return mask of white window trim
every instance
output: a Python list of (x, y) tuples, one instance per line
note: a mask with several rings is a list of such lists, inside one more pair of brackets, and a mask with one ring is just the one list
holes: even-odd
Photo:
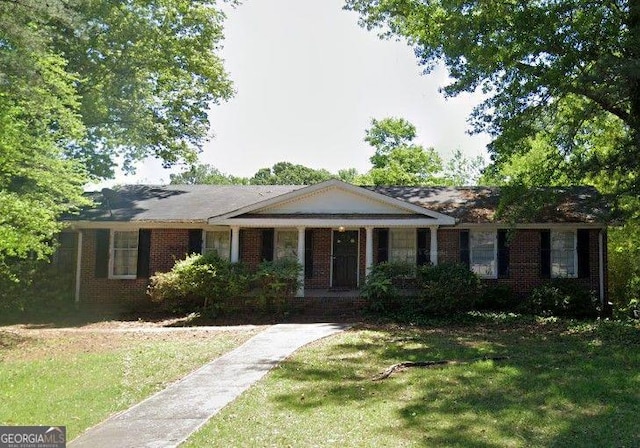
[[(114, 275), (115, 257), (114, 246), (115, 236), (114, 238), (115, 232), (138, 232), (138, 244), (136, 248), (137, 252), (139, 249), (139, 229), (127, 229), (110, 229), (109, 253), (108, 272), (108, 279), (137, 279), (137, 272), (135, 274), (119, 275)], [(137, 253), (136, 255), (136, 265), (137, 263)], [(137, 271), (137, 265), (135, 270)]]
[(226, 260), (231, 260), (231, 228), (212, 228), (210, 229), (203, 229), (202, 234), (202, 239), (201, 254), (205, 254), (207, 250), (207, 232), (214, 232), (227, 233), (229, 248), (229, 252)]
[[(391, 256), (393, 248), (392, 245), (392, 240), (391, 233), (395, 230), (406, 230), (406, 228), (398, 227), (391, 227), (393, 228), (388, 228), (389, 234), (387, 247), (388, 255), (388, 261), (392, 263), (396, 261), (391, 260)], [(417, 266), (417, 233), (418, 229), (414, 227), (408, 230), (413, 230), (413, 261), (412, 265)]]
[[(549, 256), (550, 260), (550, 274), (551, 278), (578, 278), (578, 265), (577, 242), (577, 229), (573, 228), (574, 229), (550, 229), (550, 252)], [(553, 256), (553, 233), (572, 233), (573, 237), (573, 275), (569, 276), (554, 275), (553, 268), (554, 261)]]
[(473, 236), (472, 238), (473, 233), (486, 233), (493, 232), (494, 247), (493, 254), (494, 270), (493, 274), (484, 274), (476, 273), (480, 278), (489, 279), (498, 279), (498, 244), (497, 237), (498, 231), (493, 229), (473, 229), (469, 231), (469, 259), (470, 269), (473, 273), (472, 264), (473, 266), (473, 242), (472, 244)]

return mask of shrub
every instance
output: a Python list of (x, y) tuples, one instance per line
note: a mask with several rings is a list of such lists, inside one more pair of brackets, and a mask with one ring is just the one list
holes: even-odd
[(58, 270), (46, 260), (16, 260), (10, 267), (10, 272), (6, 269), (0, 269), (0, 310), (4, 313), (22, 312), (36, 313), (40, 312), (49, 313), (56, 311), (71, 310), (74, 306), (74, 284), (75, 272)]
[(525, 312), (543, 316), (557, 316), (582, 318), (598, 316), (598, 301), (593, 292), (581, 284), (572, 279), (554, 279), (549, 282), (543, 284), (533, 289), (523, 306)]
[(164, 273), (158, 273), (151, 278), (148, 293), (152, 300), (163, 304), (166, 309), (183, 312), (202, 308), (212, 312), (219, 312), (227, 310), (231, 300), (248, 292), (250, 278), (243, 265), (227, 261), (220, 258), (213, 253), (202, 255), (194, 254), (176, 262), (171, 271)]
[(369, 300), (369, 307), (372, 312), (387, 312), (398, 308), (398, 298), (401, 294), (401, 288), (407, 285), (407, 279), (415, 278), (416, 267), (408, 263), (392, 262), (384, 262), (373, 266), (370, 271), (361, 290), (361, 295)]
[(278, 260), (262, 262), (259, 266), (255, 276), (259, 283), (260, 287), (260, 296), (268, 312), (282, 308), (286, 302), (286, 298), (294, 295), (300, 286), (300, 276), (304, 267), (296, 260), (286, 258)]
[(481, 283), (479, 277), (462, 264), (454, 264), (446, 263), (433, 266), (429, 265), (418, 268), (417, 274), (419, 294), (416, 304), (422, 312), (434, 314), (451, 314), (469, 311), (473, 309), (481, 293)]
[(513, 311), (518, 307), (519, 303), (516, 296), (513, 293), (511, 286), (500, 284), (485, 286), (475, 307), (480, 310), (493, 311)]

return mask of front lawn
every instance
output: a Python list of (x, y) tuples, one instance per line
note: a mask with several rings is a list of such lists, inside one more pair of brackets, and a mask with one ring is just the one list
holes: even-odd
[(206, 331), (200, 330), (116, 332), (103, 328), (96, 330), (33, 330), (15, 329), (0, 329), (0, 425), (66, 425), (69, 440), (113, 414), (129, 407), (210, 360), (239, 345), (258, 331)]
[[(466, 323), (440, 322), (425, 326), (365, 325), (313, 344), (294, 355), (216, 416), (186, 443), (186, 447), (225, 446), (297, 447), (302, 446), (361, 446), (525, 447), (536, 446), (625, 447), (640, 446), (638, 424), (640, 413), (640, 325), (618, 323), (584, 323), (503, 316), (490, 318), (479, 316)], [(409, 368), (380, 381), (371, 381), (373, 377), (397, 362), (442, 359), (471, 362), (428, 368)], [(508, 356), (503, 360), (478, 360), (489, 356)]]

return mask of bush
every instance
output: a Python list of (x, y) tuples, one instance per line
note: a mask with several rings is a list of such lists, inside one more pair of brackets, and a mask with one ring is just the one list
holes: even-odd
[(593, 292), (584, 286), (572, 279), (554, 279), (533, 289), (530, 295), (523, 305), (523, 311), (538, 315), (545, 316), (572, 317), (579, 318), (596, 317), (598, 314), (598, 301)]
[(634, 310), (638, 310), (638, 304), (640, 300), (640, 223), (630, 220), (621, 227), (611, 227), (608, 232), (608, 263), (609, 273), (608, 278), (609, 298), (614, 305), (617, 316), (634, 316)]
[(203, 255), (195, 254), (187, 256), (184, 260), (177, 261), (171, 271), (164, 273), (158, 273), (151, 277), (147, 293), (153, 301), (162, 303), (165, 309), (182, 312), (188, 312), (203, 309), (215, 313), (225, 311), (229, 308), (232, 299), (248, 292), (250, 279), (243, 265), (227, 261), (220, 258), (213, 253)]
[(519, 302), (513, 292), (511, 286), (500, 284), (485, 286), (475, 307), (480, 310), (491, 311), (514, 311), (519, 306)]
[(284, 259), (262, 262), (259, 266), (255, 276), (259, 283), (260, 291), (260, 296), (267, 311), (281, 310), (286, 303), (286, 298), (291, 297), (296, 293), (300, 286), (300, 277), (303, 267), (297, 260), (290, 259)]
[(481, 283), (479, 277), (462, 264), (450, 264), (446, 263), (433, 266), (424, 266), (418, 269), (417, 275), (419, 290), (419, 296), (415, 303), (422, 312), (441, 315), (466, 312), (473, 309), (481, 293)]
[(408, 279), (415, 278), (416, 272), (416, 267), (408, 263), (392, 262), (384, 262), (373, 266), (365, 281), (365, 283), (361, 289), (361, 295), (369, 300), (369, 307), (371, 311), (379, 313), (394, 310), (399, 307), (398, 299), (401, 294), (402, 287), (406, 285)]
[(0, 310), (6, 313), (19, 312), (37, 313), (39, 312), (48, 313), (73, 309), (74, 305), (74, 287), (75, 271), (60, 271), (46, 260), (16, 260), (10, 267), (10, 271), (5, 269), (0, 269)]

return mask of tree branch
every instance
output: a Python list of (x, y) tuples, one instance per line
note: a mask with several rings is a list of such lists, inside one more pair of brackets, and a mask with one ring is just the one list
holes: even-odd
[(498, 361), (510, 359), (508, 356), (494, 356), (492, 357), (483, 357), (468, 361), (448, 360), (420, 361), (416, 361), (414, 362), (410, 361), (398, 363), (391, 366), (381, 373), (373, 377), (371, 381), (379, 381), (387, 378), (397, 371), (403, 370), (410, 367), (421, 367), (428, 368), (445, 365), (454, 365), (469, 364), (481, 361), (488, 361), (486, 360)]

